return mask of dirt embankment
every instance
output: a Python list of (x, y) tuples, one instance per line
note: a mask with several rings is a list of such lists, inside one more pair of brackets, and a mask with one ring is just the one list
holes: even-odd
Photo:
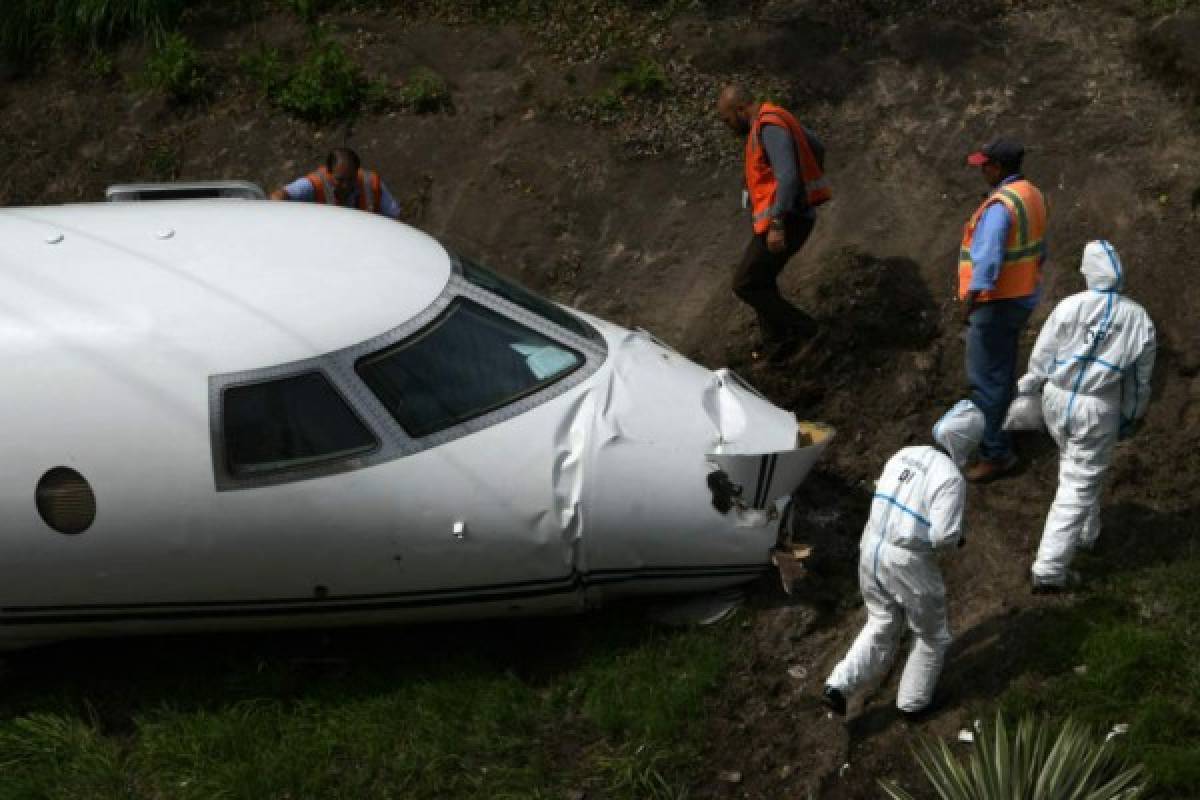
[[(264, 41), (280, 47), (303, 41), (303, 27), (284, 15), (239, 28), (196, 32), (229, 80), (205, 106), (179, 110), (112, 77), (89, 77), (79, 64), (59, 64), (40, 77), (0, 84), (1, 203), (45, 203), (99, 198), (106, 183), (153, 178), (250, 178), (270, 188), (305, 171), (333, 144), (349, 141), (415, 211), (417, 225), (559, 300), (623, 323), (646, 327), (704, 363), (749, 370), (753, 320), (727, 289), (731, 270), (749, 233), (739, 204), (738, 147), (704, 111), (721, 82), (736, 78), (777, 91), (825, 139), (836, 199), (822, 210), (814, 237), (783, 275), (783, 289), (825, 323), (823, 342), (803, 362), (751, 376), (774, 400), (840, 428), (826, 465), (801, 491), (803, 532), (818, 548), (812, 576), (797, 603), (764, 590), (756, 599), (755, 642), (718, 704), (709, 774), (697, 776), (700, 795), (872, 797), (877, 775), (913, 776), (906, 746), (912, 731), (891, 710), (887, 685), (847, 724), (827, 718), (810, 699), (862, 621), (852, 571), (871, 480), (897, 446), (925, 440), (933, 419), (966, 391), (951, 289), (960, 227), (986, 187), (962, 162), (967, 150), (1002, 132), (1028, 144), (1027, 172), (1050, 196), (1050, 256), (1044, 301), (1025, 334), (1028, 346), (1054, 301), (1083, 287), (1076, 266), (1086, 240), (1108, 238), (1129, 267), (1130, 291), (1154, 317), (1161, 339), (1153, 406), (1139, 438), (1119, 448), (1111, 478), (1103, 553), (1115, 560), (1162, 558), (1193, 536), (1200, 475), (1200, 285), (1190, 276), (1200, 241), (1193, 199), (1200, 196), (1200, 144), (1193, 95), (1200, 26), (1192, 16), (1152, 24), (1118, 3), (995, 3), (969, 20), (948, 3), (886, 22), (850, 1), (838, 3), (705, 4), (709, 11), (655, 22), (653, 58), (667, 66), (668, 95), (636, 102), (606, 126), (577, 111), (637, 56), (599, 48), (571, 62), (528, 29), (403, 20), (382, 12), (350, 12), (332, 19), (337, 35), (375, 75), (429, 65), (450, 79), (456, 113), (421, 116), (393, 113), (365, 117), (350, 128), (317, 129), (272, 111), (237, 76), (237, 56)], [(1052, 601), (1030, 598), (1025, 577), (1055, 485), (1055, 453), (1030, 439), (1025, 470), (1011, 480), (970, 492), (970, 547), (946, 564), (953, 626), (960, 636), (942, 681), (945, 703), (924, 729), (948, 734), (1005, 687), (1020, 656), (1020, 622)], [(119, 53), (115, 74), (133, 73), (142, 53), (134, 45)], [(737, 787), (715, 779), (730, 768), (745, 776)]]

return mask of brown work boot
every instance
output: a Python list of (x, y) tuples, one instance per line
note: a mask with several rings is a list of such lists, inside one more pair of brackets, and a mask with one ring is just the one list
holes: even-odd
[(965, 476), (968, 481), (975, 483), (986, 483), (1001, 477), (1013, 471), (1018, 464), (1018, 460), (1015, 454), (1010, 453), (1007, 457), (997, 461), (982, 459), (967, 469)]

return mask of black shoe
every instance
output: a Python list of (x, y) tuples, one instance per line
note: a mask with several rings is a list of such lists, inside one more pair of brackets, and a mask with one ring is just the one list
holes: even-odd
[(847, 707), (846, 700), (841, 691), (834, 687), (826, 685), (823, 690), (822, 695), (822, 701), (829, 709), (840, 716), (845, 716)]
[(911, 724), (920, 724), (930, 719), (937, 711), (939, 698), (935, 696), (935, 698), (926, 706), (918, 710), (911, 711), (898, 708), (896, 709), (906, 721)]

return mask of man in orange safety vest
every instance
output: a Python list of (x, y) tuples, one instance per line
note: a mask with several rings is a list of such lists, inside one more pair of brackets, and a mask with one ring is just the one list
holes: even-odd
[(988, 481), (1012, 471), (1018, 462), (1002, 424), (1014, 390), (1019, 336), (1040, 297), (1041, 270), (1046, 256), (1047, 207), (1042, 192), (1020, 172), (1025, 148), (1017, 141), (1001, 137), (968, 156), (967, 164), (979, 167), (991, 190), (964, 227), (958, 265), (958, 296), (963, 305), (964, 323), (968, 326), (966, 338), (966, 370), (972, 400), (985, 416), (985, 429), (977, 463), (965, 472), (968, 481)]
[(717, 102), (717, 114), (736, 135), (745, 136), (744, 170), (746, 194), (752, 214), (753, 236), (733, 277), (733, 293), (756, 311), (763, 345), (755, 353), (765, 364), (780, 364), (817, 331), (816, 322), (806, 313), (785, 300), (778, 290), (777, 277), (789, 260), (805, 244), (815, 224), (815, 207), (830, 199), (831, 193), (823, 171), (824, 146), (784, 108), (768, 102), (756, 102), (741, 86), (724, 87)]
[(377, 173), (362, 168), (359, 156), (351, 148), (339, 147), (328, 153), (325, 165), (271, 193), (270, 199), (309, 202), (354, 208), (383, 215), (395, 219), (400, 219), (401, 209)]

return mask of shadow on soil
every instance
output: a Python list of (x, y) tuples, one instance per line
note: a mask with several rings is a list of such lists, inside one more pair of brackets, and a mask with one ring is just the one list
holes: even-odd
[[(1020, 677), (1028, 674), (1045, 675), (1078, 663), (1080, 647), (1091, 631), (1083, 622), (1097, 617), (1137, 619), (1132, 598), (1112, 593), (1106, 584), (1196, 554), (1200, 543), (1196, 521), (1200, 508), (1161, 514), (1138, 504), (1121, 503), (1103, 511), (1104, 530), (1094, 552), (1077, 554), (1073, 564), (1084, 575), (1085, 589), (1076, 596), (1047, 596), (1045, 601), (1020, 609), (1014, 607), (958, 634), (949, 654), (939, 690), (944, 693), (949, 704), (959, 706), (992, 703)], [(1088, 585), (1098, 585), (1095, 591), (1089, 590)]]

